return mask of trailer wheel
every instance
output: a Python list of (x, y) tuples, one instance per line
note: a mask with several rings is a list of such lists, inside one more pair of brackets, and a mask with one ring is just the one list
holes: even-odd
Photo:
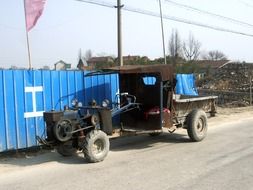
[(92, 131), (88, 133), (85, 139), (83, 147), (83, 152), (85, 157), (88, 162), (92, 162), (93, 163), (103, 161), (107, 155), (109, 151), (109, 147), (110, 145), (108, 136), (102, 131), (100, 130), (92, 130)]
[(207, 118), (206, 114), (203, 110), (197, 109), (199, 110), (194, 110), (188, 115), (187, 120), (187, 129), (188, 135), (192, 141), (197, 142), (201, 141), (206, 137), (207, 133), (208, 126), (207, 123)]
[(76, 154), (77, 151), (74, 147), (73, 149), (72, 142), (65, 142), (67, 143), (63, 143), (59, 145), (55, 148), (57, 152), (61, 155), (65, 157), (74, 156), (72, 155)]

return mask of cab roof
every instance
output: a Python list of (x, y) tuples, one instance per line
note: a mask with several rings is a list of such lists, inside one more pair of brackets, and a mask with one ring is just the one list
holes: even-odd
[(174, 75), (174, 70), (172, 66), (173, 65), (165, 65), (160, 64), (158, 65), (130, 65), (118, 66), (107, 69), (106, 70), (118, 72), (120, 74), (156, 74), (160, 75), (162, 81), (165, 81), (172, 80)]

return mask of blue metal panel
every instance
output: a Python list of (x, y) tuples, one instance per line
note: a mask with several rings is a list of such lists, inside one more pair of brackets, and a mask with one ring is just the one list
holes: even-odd
[(5, 112), (5, 108), (4, 93), (5, 95), (4, 88), (5, 90), (4, 85), (4, 71), (0, 71), (0, 94), (1, 92), (0, 101), (0, 136), (1, 134), (0, 139), (0, 151), (6, 150), (7, 148), (6, 130)]
[(75, 84), (75, 72), (67, 72), (68, 76), (67, 80), (68, 92), (67, 91), (68, 95), (68, 104), (70, 107), (71, 102), (75, 97), (76, 99), (76, 92), (75, 88), (76, 89), (75, 85), (72, 84)]
[(44, 110), (48, 110), (46, 111), (52, 110), (53, 106), (54, 108), (53, 104), (52, 95), (51, 96), (52, 90), (51, 73), (51, 71), (43, 71), (42, 74), (42, 78), (43, 94)]
[(51, 74), (51, 92), (53, 107), (54, 110), (60, 110), (61, 106), (60, 108), (60, 97), (61, 99), (60, 92), (60, 82), (59, 73), (61, 72), (57, 71), (52, 71)]
[[(34, 96), (33, 98), (33, 93), (28, 91), (23, 93), (25, 93), (25, 100), (24, 98), (25, 104), (25, 112), (23, 116), (25, 118), (26, 124), (26, 139), (27, 147), (29, 147), (37, 145), (36, 138), (36, 128), (35, 124), (34, 117), (26, 117), (24, 116), (26, 112), (27, 113), (33, 113), (33, 111), (35, 108), (33, 104)], [(24, 71), (24, 91), (26, 91), (26, 89), (34, 87), (34, 72), (30, 70), (28, 71)], [(36, 97), (36, 92), (35, 95)]]
[(93, 96), (92, 89), (92, 85), (93, 85), (92, 81), (92, 77), (85, 77), (84, 79), (85, 93), (84, 95), (85, 99), (85, 103), (86, 105), (91, 101)]
[[(41, 69), (40, 71), (34, 71), (34, 87), (42, 87), (41, 91), (36, 92), (36, 111), (43, 112), (44, 110), (44, 98), (43, 94), (44, 92), (43, 79), (42, 75), (43, 76)], [(42, 135), (45, 131), (45, 129), (44, 120), (42, 116), (38, 117), (36, 117), (34, 118), (35, 130), (35, 138), (33, 137), (35, 141), (36, 145), (38, 142), (36, 140), (36, 136), (42, 136)]]
[(10, 149), (16, 149), (16, 143), (17, 145), (16, 138), (16, 130), (15, 125), (16, 127), (15, 108), (15, 97), (13, 85), (13, 72), (10, 70), (6, 70), (8, 71), (4, 71), (4, 91), (3, 98), (4, 96), (5, 105), (4, 110), (5, 108), (5, 121), (6, 133), (7, 147)]
[(111, 102), (113, 102), (116, 94), (117, 93), (119, 89), (119, 85), (118, 76), (117, 74), (109, 74), (105, 75), (96, 75), (85, 77), (85, 81), (84, 79), (85, 85), (85, 103), (87, 104), (93, 100), (93, 99), (96, 100), (97, 103), (101, 105), (101, 104), (104, 99), (108, 99)]
[(64, 105), (70, 105), (73, 98), (75, 98), (87, 105), (93, 98), (100, 104), (105, 98), (113, 102), (115, 95), (118, 91), (119, 87), (118, 78), (118, 74), (100, 75), (89, 77), (84, 77), (85, 73), (81, 71), (62, 71), (10, 70), (0, 70), (0, 152), (16, 149), (26, 148), (38, 145), (36, 141), (36, 135), (42, 136), (45, 132), (45, 125), (42, 116), (44, 111), (48, 111), (53, 109), (58, 110), (63, 109)]
[(17, 147), (20, 148), (24, 148), (26, 147), (26, 143), (25, 138), (26, 140), (26, 135), (25, 120), (23, 116), (25, 111), (24, 108), (25, 107), (24, 102), (24, 88), (23, 71), (15, 71), (14, 69), (13, 73), (14, 79), (14, 84), (15, 102), (15, 112), (16, 122), (17, 140)]
[(114, 101), (115, 99), (116, 94), (119, 93), (119, 75), (117, 74), (113, 74), (111, 75), (110, 76), (110, 81), (109, 79), (108, 83), (111, 84), (111, 100)]
[(65, 71), (61, 71), (63, 72), (59, 72), (60, 80), (59, 79), (60, 85), (60, 105), (61, 109), (65, 106), (63, 105), (68, 105), (68, 83), (66, 82), (67, 80), (67, 72)]
[(79, 101), (83, 103), (84, 105), (84, 92), (85, 88), (84, 83), (84, 77), (83, 72), (79, 72), (75, 71), (75, 77), (76, 97), (78, 100)]

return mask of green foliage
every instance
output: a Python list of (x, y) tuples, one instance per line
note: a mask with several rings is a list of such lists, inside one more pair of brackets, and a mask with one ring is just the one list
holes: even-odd
[(146, 57), (138, 57), (140, 58), (136, 58), (135, 60), (124, 60), (124, 65), (146, 65), (150, 64), (150, 60)]
[(117, 65), (115, 62), (103, 62), (105, 63), (100, 63), (95, 65), (95, 70), (99, 70), (107, 68), (113, 67)]

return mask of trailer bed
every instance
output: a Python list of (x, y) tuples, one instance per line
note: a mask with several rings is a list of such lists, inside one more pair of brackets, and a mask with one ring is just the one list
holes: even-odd
[(218, 97), (216, 96), (196, 96), (178, 95), (174, 95), (173, 99), (173, 103), (174, 119), (181, 123), (185, 121), (186, 117), (192, 110), (197, 109), (201, 109), (205, 111), (209, 116), (215, 116), (216, 110), (216, 108), (215, 103)]

